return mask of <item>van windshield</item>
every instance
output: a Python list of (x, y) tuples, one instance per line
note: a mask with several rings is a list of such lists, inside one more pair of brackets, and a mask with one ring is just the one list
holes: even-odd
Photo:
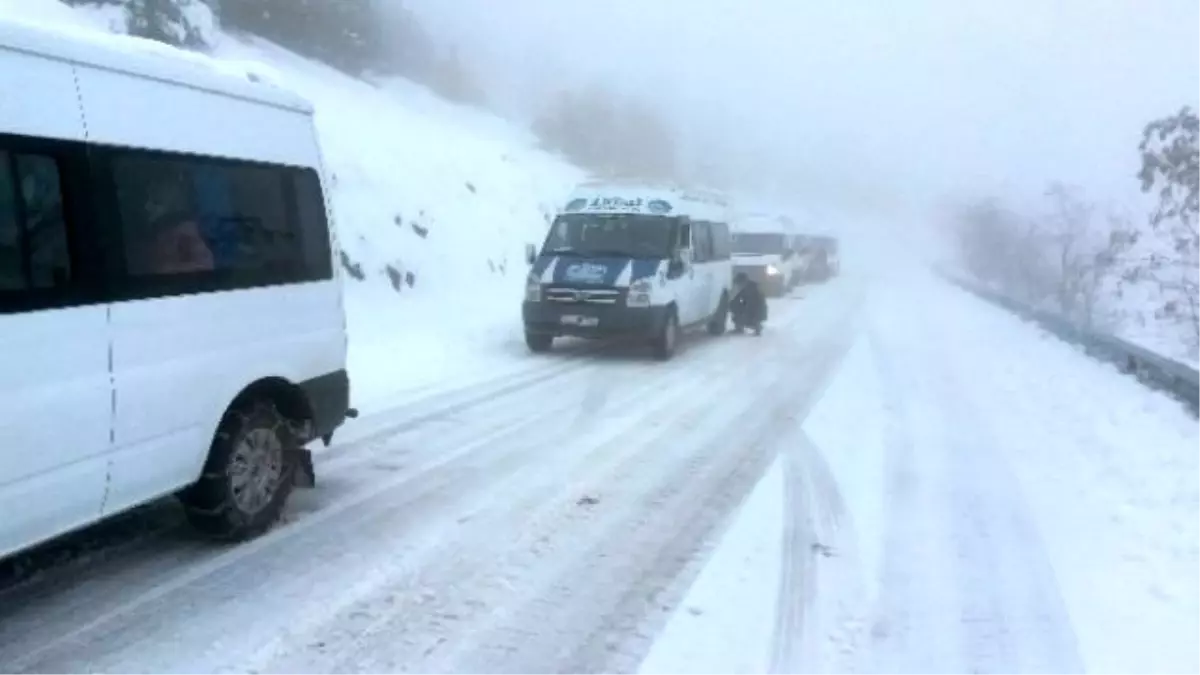
[(783, 254), (787, 248), (786, 236), (780, 233), (733, 233), (732, 238), (733, 253), (752, 254)]
[(619, 256), (639, 258), (667, 258), (671, 256), (678, 218), (643, 214), (562, 214), (555, 219), (542, 250), (542, 254), (593, 256)]

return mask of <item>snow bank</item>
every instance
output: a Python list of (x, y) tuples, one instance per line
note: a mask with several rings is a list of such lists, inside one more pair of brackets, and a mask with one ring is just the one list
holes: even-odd
[[(335, 223), (347, 273), (346, 303), (351, 336), (351, 367), (356, 405), (367, 406), (392, 392), (468, 375), (520, 350), (519, 307), (525, 271), (523, 244), (540, 241), (556, 204), (583, 175), (581, 171), (536, 148), (532, 135), (484, 112), (444, 102), (422, 88), (402, 80), (363, 82), (259, 39), (234, 37), (209, 27), (210, 58), (135, 38), (120, 38), (121, 48), (202, 64), (235, 77), (253, 76), (295, 92), (312, 102), (324, 152)], [(51, 26), (69, 38), (113, 42), (107, 32), (122, 27), (119, 8), (72, 8), (54, 0), (0, 0), (0, 16)]]

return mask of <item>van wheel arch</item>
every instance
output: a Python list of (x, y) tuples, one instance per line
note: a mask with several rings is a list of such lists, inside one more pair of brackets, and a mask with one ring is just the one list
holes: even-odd
[(286, 418), (300, 427), (304, 427), (315, 418), (311, 403), (301, 387), (281, 377), (265, 377), (247, 386), (235, 397), (226, 410), (226, 414), (237, 407), (247, 405), (253, 401), (264, 399), (271, 400)]
[[(201, 474), (196, 482), (179, 493), (189, 521), (204, 534), (227, 540), (245, 540), (265, 532), (279, 517), (295, 482), (303, 445), (309, 438), (313, 416), (310, 403), (301, 388), (283, 378), (271, 377), (256, 381), (239, 392), (224, 412), (214, 433)], [(252, 437), (272, 447), (261, 455), (274, 475), (274, 481), (257, 507), (249, 507), (241, 500), (232, 468), (245, 444), (254, 445)], [(241, 492), (248, 490), (243, 482)]]

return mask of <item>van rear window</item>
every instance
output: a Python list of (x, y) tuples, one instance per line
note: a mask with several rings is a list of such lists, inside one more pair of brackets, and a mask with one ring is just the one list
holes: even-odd
[(734, 233), (732, 239), (733, 251), (737, 253), (752, 254), (780, 254), (787, 250), (787, 238), (784, 234), (770, 233)]
[[(319, 183), (304, 177), (304, 170), (238, 162), (185, 158), (134, 152), (116, 154), (112, 162), (119, 218), (124, 242), (127, 272), (134, 277), (216, 272), (246, 277), (260, 276), (283, 282), (330, 278), (328, 233)], [(316, 215), (314, 201), (322, 205)]]

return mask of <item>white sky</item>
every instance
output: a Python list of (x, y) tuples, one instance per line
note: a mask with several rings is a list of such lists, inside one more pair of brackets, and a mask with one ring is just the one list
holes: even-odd
[(690, 150), (721, 145), (738, 149), (742, 172), (767, 186), (776, 180), (787, 191), (828, 200), (889, 208), (955, 194), (990, 191), (1021, 200), (1037, 194), (1051, 178), (1079, 184), (1095, 199), (1130, 204), (1137, 198), (1137, 143), (1144, 122), (1200, 100), (1200, 3), (1191, 0), (414, 0), (403, 0), (436, 36), (452, 42), (505, 93), (504, 106), (528, 109), (561, 85), (598, 78), (629, 91), (657, 97), (688, 134)]

